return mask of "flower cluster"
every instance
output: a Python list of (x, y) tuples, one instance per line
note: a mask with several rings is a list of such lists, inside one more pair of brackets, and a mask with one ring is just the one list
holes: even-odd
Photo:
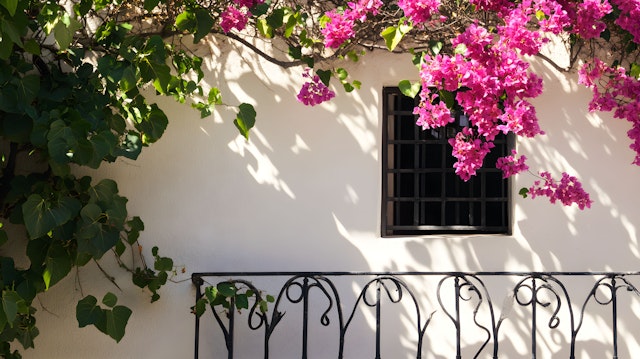
[(629, 32), (634, 37), (634, 41), (636, 44), (640, 44), (640, 21), (638, 20), (640, 17), (640, 1), (636, 0), (615, 0), (614, 2), (617, 6), (620, 11), (620, 16), (616, 19), (615, 23), (625, 30)]
[(432, 16), (438, 12), (438, 8), (440, 5), (440, 0), (398, 0), (398, 5), (403, 11), (406, 17), (414, 24), (423, 24), (431, 20)]
[(228, 6), (220, 15), (220, 26), (225, 33), (227, 33), (234, 29), (241, 32), (246, 26), (250, 16), (249, 10), (255, 6), (264, 2), (264, 0), (234, 0), (232, 4)]
[(625, 119), (630, 122), (632, 127), (627, 134), (632, 141), (630, 147), (635, 153), (635, 158), (633, 164), (640, 166), (640, 104), (637, 99), (640, 98), (640, 82), (638, 79), (628, 75), (623, 67), (613, 68), (596, 58), (591, 62), (584, 65), (579, 71), (579, 82), (592, 89), (593, 93), (593, 97), (589, 105), (590, 111), (614, 111), (614, 118)]
[(230, 5), (221, 15), (220, 25), (223, 31), (226, 33), (230, 32), (233, 29), (240, 31), (244, 29), (248, 21), (249, 16), (247, 11), (242, 9), (238, 9), (237, 7)]
[[(522, 55), (537, 55), (548, 40), (549, 34), (572, 34), (586, 40), (600, 37), (612, 20), (630, 38), (640, 44), (640, 0), (468, 0), (478, 11), (495, 11), (500, 21), (489, 28), (477, 21), (470, 24), (450, 42), (454, 53), (425, 55), (420, 70), (421, 88), (419, 105), (413, 110), (417, 117), (416, 124), (424, 130), (442, 127), (454, 122), (453, 110), (464, 113), (469, 119), (468, 126), (448, 142), (453, 146), (452, 154), (457, 160), (454, 166), (457, 174), (464, 180), (469, 180), (483, 164), (484, 159), (499, 134), (513, 134), (530, 138), (544, 133), (538, 123), (536, 111), (530, 100), (542, 93), (542, 79), (530, 71), (530, 65)], [(596, 59), (580, 69), (580, 82), (592, 89), (594, 96), (589, 106), (590, 110), (613, 111), (615, 117), (627, 120), (632, 124), (628, 134), (632, 141), (631, 147), (636, 153), (634, 164), (640, 164), (640, 81), (620, 68), (613, 68)], [(347, 0), (346, 5), (326, 11), (319, 22), (325, 49), (339, 49), (360, 33), (359, 26), (379, 14), (385, 3), (381, 0)], [(580, 197), (582, 188), (574, 178), (566, 175), (557, 183), (545, 172), (541, 172), (545, 184), (532, 186), (532, 193), (565, 203), (579, 203), (580, 208), (589, 207), (588, 195)], [(403, 15), (398, 24), (410, 24), (423, 30), (433, 22), (448, 20), (439, 11), (442, 0), (399, 0), (395, 3)], [(228, 7), (220, 14), (220, 26), (224, 32), (244, 29), (248, 22), (253, 8), (265, 0), (231, 0)], [(335, 94), (309, 68), (302, 75), (307, 79), (297, 96), (298, 100), (306, 105), (313, 106), (333, 98)], [(505, 178), (528, 169), (525, 156), (517, 157), (515, 153), (497, 160), (496, 167), (501, 169)], [(615, 20), (607, 18), (615, 14)]]
[(383, 4), (382, 0), (360, 0), (357, 2), (349, 2), (347, 7), (343, 12), (333, 9), (324, 14), (329, 19), (321, 30), (321, 32), (324, 37), (324, 43), (326, 47), (333, 48), (338, 48), (346, 41), (352, 38), (355, 34), (354, 28), (356, 21), (365, 22), (369, 14), (376, 15)]
[(354, 29), (355, 23), (353, 19), (334, 9), (325, 14), (329, 19), (325, 27), (321, 29), (322, 35), (323, 33), (325, 46), (331, 48), (338, 48), (347, 40), (351, 38), (355, 35)]
[(424, 130), (428, 129), (441, 127), (453, 122), (455, 120), (452, 116), (444, 101), (437, 101), (438, 95), (432, 93), (422, 92), (420, 96), (431, 96), (428, 98), (423, 98), (419, 106), (416, 106), (413, 113), (418, 115), (418, 119), (416, 123), (419, 126)]
[[(529, 65), (520, 58), (517, 45), (522, 46), (521, 38), (513, 41), (515, 34), (508, 29), (519, 31), (516, 26), (505, 26), (498, 31), (510, 40), (494, 39), (487, 29), (476, 24), (471, 24), (466, 31), (453, 40), (452, 46), (465, 49), (464, 53), (459, 53), (453, 56), (438, 55), (434, 57), (426, 55), (420, 74), (422, 83), (421, 102), (414, 110), (418, 117), (417, 124), (424, 129), (443, 126), (453, 121), (450, 110), (442, 101), (438, 101), (437, 91), (447, 91), (455, 94), (455, 99), (464, 113), (468, 115), (473, 129), (466, 129), (450, 142), (454, 146), (453, 154), (457, 159), (455, 166), (456, 172), (463, 179), (468, 180), (482, 164), (485, 155), (493, 145), (493, 141), (498, 134), (512, 132), (518, 135), (530, 137), (543, 133), (538, 124), (535, 109), (528, 100), (539, 95), (542, 91), (542, 79), (528, 71)], [(534, 38), (533, 42), (541, 43), (541, 38)]]
[(455, 172), (463, 181), (468, 181), (472, 176), (476, 175), (476, 171), (482, 167), (484, 159), (494, 146), (493, 142), (484, 141), (476, 136), (471, 128), (466, 127), (453, 138), (449, 139), (449, 143), (453, 148), (452, 155), (458, 160), (454, 164)]
[(611, 4), (606, 0), (583, 0), (578, 9), (577, 8), (576, 19), (573, 31), (586, 39), (594, 38), (599, 36), (605, 30), (606, 26), (602, 20), (605, 15), (609, 14), (612, 10)]
[(303, 77), (310, 79), (310, 80), (304, 83), (297, 96), (297, 100), (308, 106), (314, 106), (323, 102), (330, 100), (335, 97), (335, 93), (331, 90), (323, 83), (318, 75), (311, 75), (308, 67), (303, 74)]
[(564, 205), (568, 206), (576, 203), (581, 210), (585, 208), (590, 208), (592, 202), (588, 193), (585, 192), (580, 182), (575, 177), (563, 172), (562, 177), (559, 181), (554, 180), (549, 172), (539, 172), (540, 176), (544, 182), (539, 181), (535, 181), (533, 186), (529, 188), (529, 193), (533, 199), (537, 196), (547, 196), (552, 203), (559, 201)]
[(498, 158), (495, 167), (503, 171), (503, 178), (507, 178), (518, 173), (525, 171), (529, 169), (525, 162), (527, 157), (523, 155), (516, 159), (517, 154), (515, 150), (512, 150), (512, 155)]

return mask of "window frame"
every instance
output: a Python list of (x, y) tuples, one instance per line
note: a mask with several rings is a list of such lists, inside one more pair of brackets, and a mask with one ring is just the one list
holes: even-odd
[[(501, 179), (501, 196), (497, 197), (486, 196), (487, 174), (499, 172), (501, 177), (501, 171), (492, 166), (484, 166), (471, 181), (480, 181), (480, 196), (456, 197), (447, 195), (446, 186), (446, 177), (450, 172), (455, 174), (453, 168), (442, 167), (447, 160), (445, 156), (451, 156), (451, 147), (447, 144), (443, 147), (449, 151), (441, 151), (443, 164), (439, 170), (421, 168), (407, 169), (398, 168), (397, 164), (392, 165), (389, 157), (390, 147), (400, 145), (434, 144), (433, 140), (419, 139), (417, 134), (413, 139), (390, 139), (390, 122), (402, 116), (417, 116), (407, 109), (391, 109), (390, 96), (400, 96), (406, 98), (397, 87), (383, 87), (382, 94), (382, 150), (381, 156), (382, 160), (381, 169), (382, 178), (381, 217), (381, 233), (382, 237), (407, 236), (415, 236), (439, 234), (453, 234), (457, 235), (482, 234), (511, 235), (513, 219), (512, 196), (512, 179)], [(417, 176), (423, 173), (442, 173), (442, 188), (439, 196), (434, 197), (416, 196), (418, 190), (414, 189), (413, 198), (389, 195), (394, 190), (391, 177), (401, 173), (407, 173)], [(480, 225), (445, 225), (447, 212), (446, 208), (449, 203), (468, 203), (467, 215), (471, 217), (476, 209), (472, 209), (474, 203), (478, 203), (480, 210)], [(417, 209), (420, 204), (427, 207), (427, 203), (437, 203), (441, 206), (440, 225), (430, 225), (420, 224), (418, 216), (423, 215), (428, 211)], [(401, 225), (394, 222), (395, 211), (402, 212), (395, 209), (394, 205), (401, 202), (413, 203), (413, 225)], [(500, 206), (500, 225), (487, 225), (488, 202), (497, 202)], [(496, 142), (496, 147), (501, 146), (502, 156), (513, 149), (515, 140), (511, 134)], [(445, 141), (452, 135), (447, 133), (445, 128), (440, 133), (448, 137), (437, 140)], [(414, 123), (415, 131), (423, 131)], [(419, 186), (418, 180), (414, 177), (415, 186)], [(417, 104), (416, 98), (413, 105)]]

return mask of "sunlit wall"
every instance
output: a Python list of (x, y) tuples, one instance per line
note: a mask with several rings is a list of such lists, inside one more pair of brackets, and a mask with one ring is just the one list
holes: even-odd
[[(533, 69), (544, 78), (545, 93), (534, 101), (545, 136), (517, 142), (518, 151), (528, 157), (531, 171), (547, 170), (558, 175), (564, 170), (579, 177), (595, 203), (586, 211), (549, 204), (544, 198), (533, 200), (514, 196), (513, 236), (432, 236), (388, 238), (380, 237), (381, 163), (381, 94), (383, 86), (394, 86), (402, 79), (418, 79), (417, 71), (406, 58), (381, 52), (366, 56), (358, 63), (341, 63), (363, 86), (349, 95), (334, 86), (338, 95), (332, 102), (309, 109), (294, 99), (302, 80), (300, 67), (285, 71), (269, 63), (259, 62), (236, 44), (222, 43), (200, 51), (211, 60), (206, 80), (223, 91), (224, 102), (233, 106), (245, 101), (254, 105), (259, 115), (249, 143), (236, 133), (233, 110), (221, 105), (212, 117), (200, 120), (199, 113), (169, 99), (158, 99), (171, 120), (165, 135), (136, 161), (122, 160), (100, 169), (96, 176), (117, 179), (120, 191), (129, 198), (129, 213), (141, 216), (146, 224), (141, 242), (148, 257), (152, 246), (160, 246), (160, 254), (171, 256), (183, 272), (162, 290), (160, 302), (149, 304), (150, 295), (130, 285), (129, 275), (118, 268), (107, 255), (101, 262), (124, 291), (110, 284), (95, 266), (80, 270), (36, 301), (41, 307), (37, 316), (41, 333), (36, 342), (36, 349), (24, 352), (24, 358), (188, 358), (193, 356), (193, 318), (189, 311), (194, 299), (194, 288), (188, 279), (191, 272), (216, 271), (632, 271), (640, 269), (639, 237), (640, 217), (635, 209), (640, 198), (637, 188), (640, 168), (630, 166), (633, 157), (626, 134), (628, 124), (604, 114), (587, 112), (590, 92), (578, 85), (575, 73), (561, 74), (542, 61), (534, 61)], [(117, 294), (121, 302), (134, 310), (124, 339), (119, 345), (93, 328), (77, 329), (74, 304), (86, 294), (102, 297), (108, 290)], [(628, 304), (621, 326), (629, 339), (620, 348), (627, 359), (639, 345), (630, 335), (640, 323), (640, 306)], [(387, 327), (396, 336), (386, 344), (387, 357), (404, 358), (406, 322), (400, 318)], [(519, 323), (505, 325), (506, 336), (513, 333), (514, 341), (503, 349), (516, 357), (527, 349), (526, 329)], [(581, 352), (583, 358), (601, 358), (610, 354), (610, 339), (597, 331), (584, 333), (586, 341), (593, 342), (594, 352)], [(453, 337), (431, 341), (432, 349), (425, 358), (452, 358)], [(529, 185), (537, 178), (527, 173), (517, 176), (513, 190)], [(540, 354), (559, 348), (566, 338), (550, 337)], [(368, 348), (361, 353), (349, 352), (354, 358), (373, 357)], [(365, 317), (360, 325), (364, 332), (372, 330), (371, 321)], [(606, 318), (594, 317), (589, 320), (607, 328)], [(281, 353), (273, 358), (294, 358), (300, 355)], [(205, 336), (220, 335), (210, 327)], [(316, 358), (331, 358), (333, 354), (319, 354)]]

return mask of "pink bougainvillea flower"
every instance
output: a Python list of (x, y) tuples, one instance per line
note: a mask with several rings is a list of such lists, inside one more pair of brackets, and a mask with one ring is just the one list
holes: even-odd
[(233, 6), (228, 6), (224, 12), (222, 12), (221, 17), (220, 25), (223, 31), (227, 33), (234, 29), (241, 31), (245, 28), (248, 21), (249, 15), (246, 10), (241, 10)]
[(590, 208), (592, 202), (588, 193), (584, 191), (581, 183), (575, 177), (563, 172), (560, 181), (554, 180), (549, 172), (542, 171), (539, 174), (543, 181), (535, 181), (533, 186), (528, 189), (532, 199), (538, 196), (547, 196), (552, 204), (558, 201), (567, 206), (574, 204), (578, 205), (579, 209)]
[(324, 37), (324, 43), (326, 47), (333, 48), (338, 48), (346, 41), (355, 35), (353, 28), (355, 24), (352, 17), (339, 12), (334, 9), (324, 14), (330, 19), (321, 30), (321, 32)]
[(523, 155), (516, 159), (517, 154), (515, 150), (512, 150), (512, 155), (498, 158), (495, 167), (503, 171), (503, 178), (507, 178), (521, 172), (528, 170), (528, 166), (525, 162), (527, 157)]
[(297, 96), (297, 100), (308, 106), (314, 106), (326, 101), (331, 100), (336, 94), (323, 83), (318, 75), (311, 75), (308, 67), (303, 74), (303, 77), (308, 78), (310, 81), (305, 82), (302, 87)]
[(585, 0), (578, 3), (578, 8), (576, 14), (576, 19), (573, 31), (586, 39), (598, 37), (606, 29), (606, 24), (602, 21), (603, 17), (612, 11), (612, 5), (606, 0)]
[(431, 20), (432, 16), (438, 12), (438, 8), (440, 5), (440, 0), (398, 0), (398, 5), (404, 12), (405, 16), (411, 20), (415, 25), (423, 24)]
[(453, 147), (452, 154), (458, 161), (454, 164), (455, 172), (462, 180), (467, 181), (476, 174), (478, 169), (481, 168), (485, 157), (495, 145), (493, 142), (483, 140), (474, 135), (473, 129), (466, 127), (453, 138), (449, 139), (449, 144)]

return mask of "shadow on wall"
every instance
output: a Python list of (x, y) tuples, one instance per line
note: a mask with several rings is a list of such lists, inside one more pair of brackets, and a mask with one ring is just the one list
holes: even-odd
[[(577, 77), (574, 73), (565, 78), (556, 74), (547, 64), (535, 63), (534, 70), (544, 78), (546, 92), (535, 102), (542, 129), (548, 134), (535, 140), (523, 140), (518, 145), (518, 151), (528, 157), (532, 171), (543, 170), (550, 171), (558, 178), (563, 170), (578, 177), (594, 201), (592, 208), (582, 211), (575, 208), (549, 204), (544, 197), (535, 200), (516, 198), (514, 235), (501, 237), (491, 236), (407, 239), (404, 245), (411, 258), (395, 261), (387, 270), (462, 270), (485, 271), (515, 270), (528, 271), (638, 271), (640, 267), (637, 231), (640, 221), (635, 212), (640, 193), (634, 190), (640, 170), (630, 164), (634, 154), (628, 149), (629, 140), (626, 136), (628, 124), (609, 115), (588, 113), (589, 90), (577, 86)], [(592, 301), (587, 308), (584, 320), (584, 328), (579, 334), (578, 358), (599, 358), (612, 356), (613, 350), (611, 296), (598, 292), (602, 307)], [(640, 313), (637, 293), (625, 291), (626, 285), (620, 283), (618, 308), (618, 356), (631, 358), (638, 350), (638, 343), (634, 335), (640, 328)], [(544, 357), (555, 357), (559, 353), (566, 353), (571, 336), (570, 321), (566, 313), (568, 304), (565, 299), (557, 330), (548, 328), (553, 322), (552, 310), (541, 311), (538, 329), (543, 336), (537, 339)], [(500, 350), (516, 357), (529, 352), (531, 329), (531, 313), (523, 310), (509, 312), (502, 334), (507, 340)], [(569, 306), (577, 313), (594, 284), (594, 280), (579, 281), (572, 278), (569, 282), (573, 300)], [(516, 180), (514, 193), (521, 187), (528, 187), (537, 178), (529, 174), (520, 174)], [(497, 299), (508, 296), (511, 287), (507, 281), (498, 292)], [(439, 307), (432, 299), (426, 305)], [(442, 346), (436, 338), (435, 347)], [(637, 278), (631, 280), (637, 288)], [(428, 296), (427, 290), (421, 294)]]
[[(313, 108), (306, 107), (295, 100), (297, 90), (302, 83), (301, 69), (297, 68), (287, 72), (268, 63), (253, 64), (250, 53), (216, 52), (206, 78), (221, 89), (224, 103), (235, 105), (244, 102), (254, 103), (258, 116), (249, 143), (239, 135), (233, 124), (234, 110), (219, 105), (213, 119), (198, 120), (198, 112), (185, 110), (185, 105), (166, 101), (161, 104), (171, 120), (164, 137), (131, 165), (127, 163), (109, 167), (107, 176), (124, 179), (120, 190), (130, 198), (130, 212), (141, 216), (146, 223), (145, 238), (151, 238), (168, 253), (175, 253), (179, 263), (187, 263), (188, 272), (219, 270), (341, 270), (368, 267), (360, 252), (340, 235), (335, 225), (334, 213), (349, 215), (348, 226), (363, 228), (377, 215), (378, 170), (376, 161), (377, 151), (374, 127), (379, 119), (368, 117), (369, 105), (377, 101), (373, 92), (359, 92), (357, 101), (346, 95), (337, 102)], [(216, 84), (215, 79), (223, 72), (229, 74), (225, 82)], [(176, 243), (176, 238), (186, 238), (188, 242)], [(354, 133), (365, 140), (354, 140)], [(364, 207), (367, 213), (356, 214)], [(282, 76), (293, 80), (281, 81)]]
[[(124, 179), (121, 191), (130, 198), (130, 211), (146, 219), (145, 238), (151, 238), (192, 272), (204, 271), (335, 270), (441, 271), (460, 270), (487, 271), (510, 270), (633, 270), (638, 268), (637, 225), (634, 208), (640, 194), (631, 190), (639, 171), (629, 165), (632, 157), (627, 148), (625, 123), (611, 119), (603, 120), (586, 112), (588, 93), (569, 81), (561, 80), (545, 64), (535, 64), (535, 70), (543, 75), (548, 92), (536, 102), (541, 125), (549, 134), (537, 140), (520, 142), (519, 151), (530, 158), (529, 166), (557, 174), (565, 170), (580, 177), (595, 202), (592, 208), (583, 212), (538, 200), (516, 199), (514, 236), (431, 237), (427, 238), (379, 238), (380, 166), (378, 160), (380, 132), (379, 97), (383, 85), (392, 85), (414, 73), (395, 73), (387, 54), (368, 58), (367, 69), (381, 69), (368, 74), (355, 64), (351, 70), (365, 87), (353, 94), (339, 96), (331, 103), (314, 108), (305, 107), (294, 99), (302, 79), (297, 68), (287, 73), (267, 63), (254, 64), (250, 54), (240, 51), (215, 53), (210, 69), (213, 84), (222, 72), (232, 74), (219, 86), (226, 104), (236, 105), (244, 101), (254, 103), (259, 116), (250, 143), (243, 140), (232, 125), (233, 111), (220, 106), (213, 119), (198, 120), (196, 112), (185, 114), (184, 104), (162, 103), (171, 120), (165, 137), (132, 165), (111, 166), (108, 175)], [(384, 346), (390, 357), (413, 346), (411, 312), (400, 304), (401, 311), (389, 311)], [(511, 339), (501, 350), (519, 356), (527, 350), (529, 312), (513, 310), (501, 333)], [(426, 358), (450, 358), (455, 335), (445, 315), (440, 310), (433, 316), (444, 323), (429, 330), (445, 332), (445, 339), (431, 339), (425, 344)], [(609, 355), (610, 340), (588, 331), (586, 340), (592, 359)], [(375, 327), (368, 313), (357, 320), (361, 329), (355, 342), (369, 343)], [(440, 308), (430, 285), (418, 285), (416, 294), (425, 308)], [(640, 329), (637, 325), (640, 306), (630, 304), (622, 326), (629, 334)], [(549, 351), (567, 343), (567, 334), (549, 334), (540, 340)], [(498, 298), (506, 297), (514, 281), (496, 284)], [(525, 174), (518, 177), (514, 189), (529, 185), (535, 178)], [(607, 331), (606, 316), (594, 314), (588, 318)], [(481, 345), (476, 336), (467, 340), (472, 349)], [(627, 358), (633, 351), (635, 343), (622, 349)], [(357, 294), (356, 281), (344, 285)], [(295, 80), (279, 82), (277, 73)], [(349, 357), (371, 357), (367, 352)], [(287, 336), (280, 339), (286, 348)], [(576, 289), (583, 292), (588, 283)]]

